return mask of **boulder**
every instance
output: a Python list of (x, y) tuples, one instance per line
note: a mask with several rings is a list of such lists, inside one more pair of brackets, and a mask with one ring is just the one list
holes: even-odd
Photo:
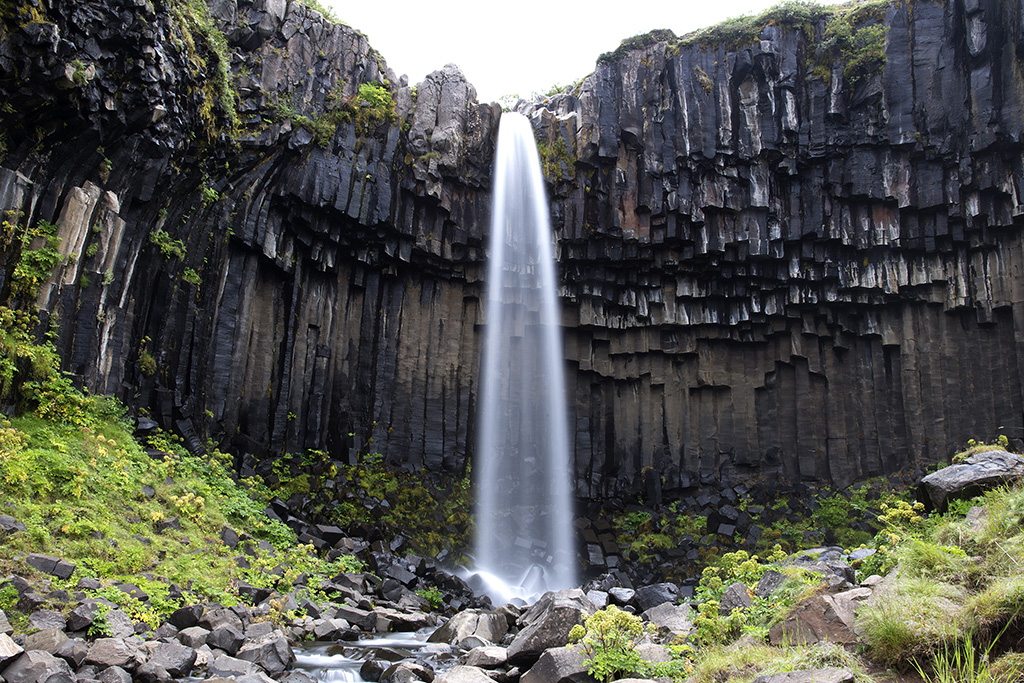
[(233, 656), (236, 654), (245, 641), (245, 636), (242, 631), (230, 625), (225, 625), (212, 630), (207, 634), (205, 642), (212, 648), (217, 648)]
[(3, 669), (3, 676), (7, 683), (74, 683), (76, 679), (70, 666), (63, 660), (49, 653), (37, 650), (30, 650), (24, 652)]
[(354, 638), (356, 634), (347, 621), (336, 618), (318, 620), (315, 624), (313, 630), (314, 637), (320, 641), (333, 641)]
[(197, 648), (205, 644), (210, 633), (210, 631), (199, 626), (193, 626), (180, 630), (175, 637), (180, 643), (191, 648)]
[(762, 576), (759, 580), (755, 588), (755, 595), (758, 597), (766, 598), (776, 591), (786, 580), (786, 575), (775, 570), (769, 569)]
[(105, 614), (106, 628), (113, 638), (131, 638), (135, 633), (135, 624), (125, 611), (119, 609), (112, 609)]
[(536, 662), (521, 678), (521, 683), (598, 683), (587, 672), (583, 662), (583, 654), (580, 648), (555, 647), (545, 650)]
[(25, 650), (41, 650), (55, 655), (69, 638), (63, 630), (56, 628), (50, 628), (32, 633), (26, 636), (25, 645)]
[(497, 646), (483, 646), (474, 648), (468, 652), (465, 658), (465, 662), (466, 666), (488, 669), (502, 666), (507, 662), (508, 656), (506, 648)]
[(435, 683), (493, 683), (492, 680), (483, 669), (464, 665), (457, 665), (450, 670), (442, 674), (435, 679)]
[(804, 670), (759, 676), (754, 679), (753, 683), (854, 683), (856, 679), (853, 673), (846, 669), (826, 668), (827, 669)]
[(619, 606), (625, 606), (632, 600), (636, 592), (634, 589), (621, 587), (613, 587), (608, 590), (610, 602)]
[(679, 590), (677, 585), (672, 583), (659, 583), (641, 587), (636, 590), (633, 598), (633, 602), (639, 609), (642, 612), (664, 603), (669, 602), (676, 602), (679, 597)]
[(77, 669), (82, 666), (87, 656), (89, 648), (89, 644), (84, 640), (80, 638), (69, 638), (63, 642), (60, 647), (54, 654), (68, 662), (72, 667)]
[(635, 648), (636, 652), (642, 660), (652, 663), (666, 663), (672, 660), (672, 654), (668, 647), (659, 644), (651, 643), (640, 643)]
[(98, 613), (97, 602), (88, 598), (69, 612), (66, 618), (66, 623), (68, 631), (83, 631), (89, 628), (93, 623)]
[(211, 676), (217, 676), (226, 678), (235, 677), (241, 677), (259, 672), (259, 667), (254, 662), (240, 659), (224, 654), (219, 654), (212, 659), (207, 665), (207, 673)]
[(26, 558), (26, 563), (38, 570), (42, 572), (56, 577), (65, 580), (69, 579), (76, 569), (76, 565), (57, 557), (36, 553), (31, 553)]
[(374, 683), (378, 682), (383, 674), (391, 664), (391, 662), (379, 660), (380, 659), (371, 658), (364, 661), (360, 668), (359, 674), (362, 679)]
[(1017, 481), (1024, 477), (1024, 457), (1001, 450), (992, 450), (973, 454), (961, 463), (951, 465), (926, 476), (919, 483), (920, 497), (928, 508), (943, 513), (951, 499), (969, 499), (989, 489), (1003, 484)]
[(693, 628), (693, 609), (688, 605), (674, 605), (670, 603), (663, 603), (644, 612), (641, 616), (660, 630), (673, 636), (689, 634)]
[(427, 642), (457, 644), (470, 637), (474, 636), (490, 643), (499, 643), (508, 630), (508, 623), (504, 615), (498, 613), (474, 609), (470, 609), (456, 614), (430, 636)]
[[(227, 626), (235, 628), (239, 633), (244, 633), (245, 628), (240, 617), (233, 610), (217, 606), (208, 608), (204, 610), (197, 620), (197, 624), (211, 631)], [(176, 622), (175, 625), (181, 627)]]
[(236, 655), (238, 659), (255, 663), (272, 676), (284, 672), (295, 660), (294, 654), (286, 638), (276, 631), (255, 641), (248, 641), (241, 646)]
[(93, 642), (88, 651), (85, 659), (86, 663), (94, 664), (101, 668), (115, 666), (126, 668), (134, 668), (136, 664), (136, 656), (138, 649), (136, 644), (120, 638), (99, 638)]
[(195, 650), (176, 642), (158, 643), (145, 662), (139, 666), (135, 673), (135, 679), (144, 682), (163, 681), (180, 678), (190, 674), (197, 657)]
[(434, 680), (434, 672), (429, 668), (421, 664), (413, 662), (403, 661), (391, 665), (381, 674), (380, 683), (432, 683)]
[(102, 683), (132, 683), (132, 676), (124, 669), (118, 666), (112, 666), (104, 669), (97, 674), (96, 679)]
[(8, 535), (26, 530), (25, 524), (8, 515), (0, 514), (0, 536)]
[(745, 609), (750, 607), (752, 603), (746, 585), (741, 582), (734, 582), (725, 590), (719, 601), (719, 610), (721, 615), (730, 615), (734, 609)]
[(279, 683), (317, 683), (317, 678), (304, 671), (297, 670), (291, 672), (279, 679), (278, 678)]
[(6, 633), (0, 633), (0, 670), (2, 670), (4, 664), (8, 662), (23, 653), (24, 649), (19, 645)]
[(597, 610), (581, 590), (574, 589), (547, 593), (520, 618), (520, 625), (524, 626), (508, 647), (508, 660), (515, 665), (530, 664), (537, 660), (546, 649), (563, 646), (569, 642), (569, 633), (573, 626), (583, 623), (585, 618)]
[(29, 615), (28, 631), (55, 630), (64, 631), (67, 627), (67, 623), (65, 617), (61, 613), (54, 610), (36, 610)]
[[(792, 644), (810, 644), (825, 641), (842, 645), (854, 644), (859, 640), (854, 630), (854, 621), (853, 606), (856, 600), (846, 597), (836, 601), (836, 596), (826, 594), (813, 596), (797, 604), (784, 621), (777, 624), (770, 630), (769, 639), (773, 645)], [(863, 591), (869, 589), (855, 589)]]
[(0, 634), (4, 634), (9, 635), (13, 634), (13, 628), (8, 619), (4, 611), (0, 609)]

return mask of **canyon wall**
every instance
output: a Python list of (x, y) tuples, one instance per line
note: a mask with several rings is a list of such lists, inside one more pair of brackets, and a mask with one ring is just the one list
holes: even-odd
[[(877, 5), (858, 20), (884, 52), (858, 71), (859, 53), (835, 52), (827, 19), (766, 21), (754, 35), (725, 41), (653, 34), (601, 59), (594, 73), (558, 95), (517, 105), (534, 123), (550, 188), (560, 266), (578, 494), (583, 497), (737, 484), (753, 479), (819, 482), (836, 486), (947, 457), (970, 438), (1024, 437), (1024, 239), (1024, 146), (1024, 9), (1018, 0), (919, 1)], [(10, 226), (56, 223), (64, 259), (32, 301), (17, 298), (13, 267), (31, 245), (9, 239), (4, 247), (3, 295), (13, 303), (39, 308), (71, 375), (90, 391), (115, 394), (200, 449), (207, 442), (264, 459), (315, 447), (346, 461), (371, 450), (410, 468), (459, 471), (472, 454), (491, 164), (500, 107), (481, 103), (456, 67), (447, 66), (414, 87), (397, 78), (357, 30), (331, 23), (294, 0), (211, 0), (209, 18), (228, 43), (220, 53), (184, 0), (43, 0), (6, 9), (0, 55), (4, 155), (0, 165), (0, 205)], [(384, 82), (396, 108), (380, 117), (360, 86)]]

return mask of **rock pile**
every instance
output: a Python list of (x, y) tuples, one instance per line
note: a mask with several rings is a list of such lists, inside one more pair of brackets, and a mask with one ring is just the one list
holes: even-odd
[[(433, 562), (411, 555), (398, 557), (382, 542), (348, 537), (336, 527), (317, 525), (303, 529), (309, 543), (330, 553), (358, 554), (371, 571), (341, 573), (313, 585), (309, 577), (299, 576), (288, 592), (259, 588), (239, 579), (234, 587), (243, 604), (228, 606), (205, 600), (187, 588), (169, 584), (169, 597), (185, 604), (155, 626), (136, 620), (116, 602), (97, 595), (103, 584), (90, 577), (79, 578), (73, 591), (54, 589), (50, 579), (10, 576), (0, 584), (0, 591), (17, 592), (16, 609), (24, 617), (25, 633), (16, 635), (7, 614), (0, 610), (0, 677), (9, 682), (68, 681), (112, 683), (136, 681), (166, 681), (188, 676), (210, 679), (232, 677), (252, 683), (275, 680), (297, 683), (314, 680), (306, 674), (292, 669), (295, 659), (292, 645), (297, 642), (354, 640), (372, 634), (419, 630), (437, 625), (438, 615), (416, 591), (431, 585), (443, 594), (446, 612), (490, 606), (486, 600), (476, 597), (462, 580), (438, 569)], [(270, 545), (225, 527), (220, 536), (225, 545), (239, 553), (235, 561), (242, 567), (263, 554), (275, 552)], [(79, 573), (76, 565), (58, 557), (35, 553), (26, 556), (26, 564), (44, 575), (67, 581)], [(117, 583), (114, 588), (148, 605), (151, 598), (134, 583)], [(7, 518), (0, 521), (12, 534), (21, 531), (16, 520)], [(327, 600), (314, 602), (302, 588), (314, 588)], [(495, 639), (496, 630), (480, 629), (480, 638)]]

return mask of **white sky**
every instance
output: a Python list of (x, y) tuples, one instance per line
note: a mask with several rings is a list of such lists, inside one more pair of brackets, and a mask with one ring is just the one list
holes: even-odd
[[(421, 82), (428, 73), (455, 62), (477, 90), (480, 102), (496, 101), (506, 95), (528, 96), (534, 92), (544, 92), (554, 85), (567, 85), (593, 72), (598, 55), (615, 49), (623, 39), (658, 28), (669, 28), (679, 36), (735, 16), (758, 13), (778, 2), (769, 0), (555, 0), (523, 0), (517, 4), (488, 0), (396, 0), (349, 2), (342, 0), (324, 0), (338, 19), (364, 33), (397, 75), (407, 74), (412, 85)], [(836, 0), (818, 0), (823, 4), (834, 4)]]

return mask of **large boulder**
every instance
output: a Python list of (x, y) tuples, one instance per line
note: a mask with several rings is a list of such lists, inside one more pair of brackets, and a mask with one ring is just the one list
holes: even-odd
[(120, 638), (101, 638), (94, 641), (88, 650), (85, 661), (88, 664), (94, 664), (101, 668), (116, 666), (127, 669), (133, 669), (137, 664), (138, 645), (134, 642)]
[(719, 610), (721, 615), (730, 615), (736, 609), (745, 609), (750, 607), (752, 602), (746, 586), (741, 582), (734, 582), (725, 590), (720, 599)]
[(9, 683), (43, 683), (48, 681), (52, 683), (75, 683), (75, 675), (67, 662), (46, 652), (35, 650), (31, 650), (23, 653), (3, 670), (3, 677)]
[(295, 660), (294, 654), (286, 638), (278, 632), (274, 632), (255, 641), (244, 643), (235, 656), (239, 659), (255, 663), (272, 676), (284, 672)]
[(38, 570), (42, 572), (56, 577), (65, 580), (69, 579), (76, 570), (76, 565), (60, 558), (38, 553), (31, 553), (26, 558), (26, 563)]
[(693, 630), (693, 609), (688, 605), (674, 605), (670, 603), (663, 603), (646, 611), (641, 615), (644, 619), (671, 636), (687, 635)]
[(12, 660), (24, 652), (24, 649), (18, 644), (6, 633), (0, 633), (0, 670), (7, 662)]
[(394, 664), (387, 668), (381, 675), (379, 679), (380, 683), (431, 683), (434, 679), (434, 674), (433, 670), (421, 664), (413, 662), (403, 661)]
[(474, 636), (490, 643), (499, 643), (508, 629), (508, 623), (504, 615), (488, 611), (473, 609), (469, 609), (455, 615), (439, 628), (428, 638), (428, 642), (437, 643), (457, 644), (470, 637)]
[(547, 648), (564, 646), (569, 641), (569, 633), (574, 625), (583, 623), (585, 618), (596, 611), (594, 605), (580, 589), (574, 589), (547, 593), (520, 617), (519, 624), (523, 628), (508, 647), (508, 660), (515, 665), (533, 664)]
[(484, 670), (476, 667), (462, 665), (458, 665), (435, 679), (434, 683), (493, 683), (492, 679), (488, 677)]
[(633, 597), (633, 601), (641, 612), (646, 611), (661, 604), (668, 602), (676, 602), (679, 598), (679, 590), (677, 585), (672, 583), (659, 583), (641, 587), (636, 590)]
[(537, 661), (521, 678), (521, 683), (597, 683), (595, 679), (588, 674), (583, 663), (583, 655), (580, 648), (557, 647), (548, 649), (541, 655)]
[(813, 596), (796, 605), (784, 621), (774, 626), (769, 633), (770, 642), (775, 645), (790, 644), (811, 644), (824, 641), (844, 645), (851, 645), (859, 641), (855, 629), (855, 609), (858, 603), (870, 597), (872, 590), (865, 588), (857, 588), (834, 595), (825, 594)]
[(991, 488), (1007, 483), (1014, 482), (1024, 477), (1024, 457), (1001, 450), (992, 450), (972, 454), (961, 463), (951, 465), (926, 476), (920, 482), (920, 497), (928, 508), (941, 512), (945, 510), (950, 500), (971, 498)]
[(493, 646), (482, 646), (474, 648), (467, 653), (464, 663), (468, 666), (486, 669), (499, 667), (504, 665), (507, 661), (508, 657), (506, 647)]
[(134, 678), (145, 683), (156, 681), (165, 681), (180, 678), (190, 673), (196, 661), (197, 655), (195, 649), (183, 645), (177, 642), (158, 643), (152, 650), (148, 658), (136, 671)]

